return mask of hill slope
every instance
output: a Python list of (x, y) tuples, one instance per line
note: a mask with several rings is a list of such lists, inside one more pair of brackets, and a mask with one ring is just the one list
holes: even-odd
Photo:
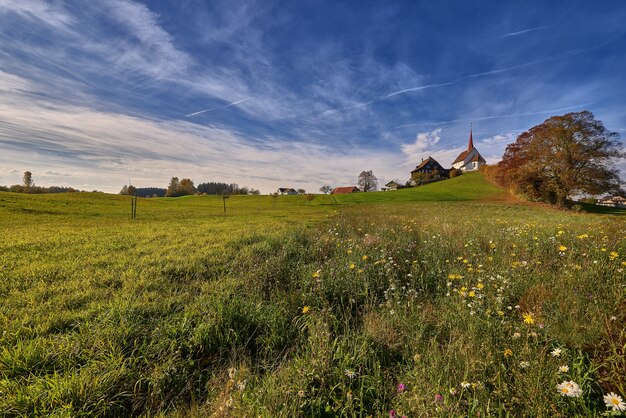
[(352, 203), (404, 201), (460, 201), (483, 200), (492, 200), (500, 201), (509, 199), (511, 196), (508, 192), (490, 182), (479, 172), (467, 173), (455, 178), (443, 181), (428, 184), (423, 186), (403, 189), (392, 191), (369, 193), (359, 193), (347, 195), (340, 195), (336, 196), (338, 203)]

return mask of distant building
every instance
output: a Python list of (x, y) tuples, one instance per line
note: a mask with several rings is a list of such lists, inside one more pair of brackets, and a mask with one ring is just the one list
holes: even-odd
[(626, 198), (625, 198), (621, 196), (616, 196), (612, 197), (606, 197), (602, 199), (600, 199), (597, 203), (597, 205), (605, 206), (622, 208), (626, 208)]
[(482, 166), (486, 164), (485, 160), (480, 154), (473, 144), (472, 129), (470, 129), (470, 133), (468, 146), (467, 150), (463, 151), (459, 155), (452, 164), (452, 167), (456, 169), (464, 172), (469, 171), (476, 171)]
[(435, 159), (429, 156), (427, 159), (421, 161), (421, 162), (415, 169), (411, 171), (411, 181), (414, 183), (422, 183), (447, 178), (448, 172), (445, 168), (438, 163)]
[(334, 195), (337, 194), (348, 194), (357, 192), (361, 191), (355, 186), (348, 186), (344, 187), (337, 187), (330, 193)]
[(299, 194), (297, 190), (292, 188), (279, 188), (277, 192), (278, 193), (282, 195), (286, 194), (289, 195), (295, 195)]
[(386, 190), (391, 190), (391, 191), (399, 189), (401, 187), (403, 187), (400, 184), (394, 181), (390, 181), (384, 186), (386, 186)]

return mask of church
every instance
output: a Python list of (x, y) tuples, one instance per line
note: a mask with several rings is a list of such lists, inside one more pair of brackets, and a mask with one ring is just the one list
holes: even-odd
[(469, 139), (468, 148), (459, 154), (452, 164), (452, 167), (463, 172), (472, 171), (476, 171), (482, 166), (486, 164), (485, 160), (480, 154), (473, 144), (472, 129), (470, 127), (470, 134)]

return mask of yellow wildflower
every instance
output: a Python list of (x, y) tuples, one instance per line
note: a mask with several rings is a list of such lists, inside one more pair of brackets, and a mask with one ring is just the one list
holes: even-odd
[(308, 306), (304, 306), (302, 309), (302, 314), (306, 314), (310, 311), (310, 307)]
[(513, 355), (513, 351), (509, 348), (508, 348), (504, 350), (504, 357), (508, 357)]
[(567, 247), (563, 245), (560, 245), (558, 248), (559, 251), (562, 252), (566, 251), (567, 249)]
[(349, 266), (349, 267), (352, 271), (355, 267), (355, 264), (353, 263), (352, 262)]
[(468, 295), (468, 296), (473, 298), (474, 297), (476, 296), (475, 290), (474, 292), (473, 290), (469, 292)]
[(367, 255), (363, 255), (362, 258), (363, 262), (364, 261), (368, 259), (368, 256)]
[(534, 324), (534, 319), (531, 313), (527, 312), (522, 314), (523, 319), (524, 323), (531, 325)]
[(480, 282), (479, 282), (476, 287), (478, 288), (476, 289), (482, 289), (484, 288), (484, 284)]

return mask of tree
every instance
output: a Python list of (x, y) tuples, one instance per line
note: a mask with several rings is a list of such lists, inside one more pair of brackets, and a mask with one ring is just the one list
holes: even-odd
[(378, 185), (377, 184), (377, 180), (378, 180), (371, 170), (367, 171), (363, 171), (359, 174), (358, 179), (358, 183), (360, 187), (364, 192), (373, 191), (377, 190)]
[(23, 180), (24, 192), (29, 193), (30, 189), (34, 187), (34, 182), (32, 177), (32, 173), (29, 171), (25, 171), (23, 175)]
[(135, 186), (131, 185), (124, 185), (120, 191), (119, 194), (122, 195), (128, 195), (133, 196), (137, 195), (137, 190)]
[(561, 206), (565, 205), (567, 197), (583, 193), (593, 195), (619, 192), (621, 183), (618, 170), (614, 164), (616, 160), (624, 156), (618, 134), (610, 131), (587, 110), (549, 118), (541, 124), (520, 135), (515, 142), (507, 146), (503, 157), (493, 177), (504, 185), (517, 190), (532, 198), (549, 198)]
[(178, 196), (191, 195), (195, 194), (197, 191), (192, 180), (187, 178), (185, 178), (181, 180), (180, 181), (178, 189)]
[(324, 185), (318, 190), (324, 194), (327, 194), (331, 192), (332, 191), (332, 187), (328, 185)]
[(168, 186), (166, 192), (165, 196), (170, 197), (180, 196), (179, 195), (180, 183), (178, 178), (176, 177), (172, 177)]

